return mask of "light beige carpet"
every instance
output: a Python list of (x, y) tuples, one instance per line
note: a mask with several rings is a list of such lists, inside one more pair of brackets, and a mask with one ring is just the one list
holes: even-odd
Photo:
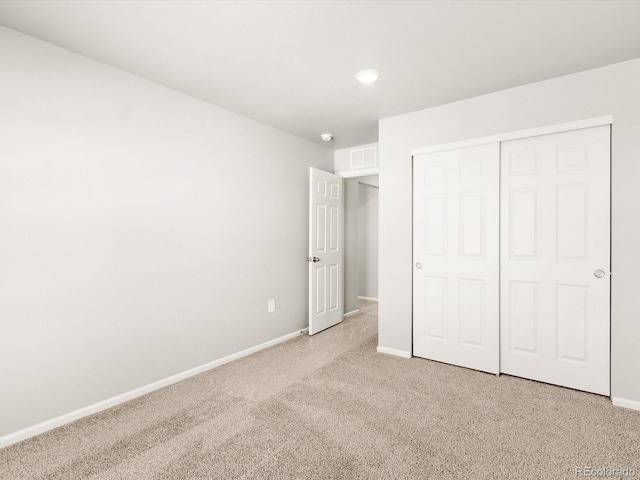
[[(358, 344), (301, 377), (290, 351), (305, 348), (313, 355), (313, 347), (304, 337), (198, 376), (123, 405), (0, 451), (0, 478), (94, 479), (428, 479), (471, 478), (550, 479), (576, 478), (575, 467), (633, 468), (640, 478), (640, 412), (613, 407), (607, 398), (507, 376), (496, 376), (420, 359), (405, 360), (377, 353), (375, 332), (370, 328), (373, 314), (366, 314), (349, 321), (346, 330), (360, 339)], [(269, 361), (273, 364), (275, 388), (269, 390)], [(291, 370), (291, 382), (282, 378), (282, 368)], [(257, 364), (262, 365), (259, 378), (253, 373)], [(250, 386), (253, 381), (263, 385), (259, 388)]]

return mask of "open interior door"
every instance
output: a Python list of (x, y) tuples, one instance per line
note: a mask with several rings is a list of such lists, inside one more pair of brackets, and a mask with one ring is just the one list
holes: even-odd
[(308, 260), (309, 264), (309, 334), (312, 335), (341, 322), (343, 317), (343, 184), (340, 176), (316, 169), (312, 167), (310, 171), (310, 217), (309, 252)]

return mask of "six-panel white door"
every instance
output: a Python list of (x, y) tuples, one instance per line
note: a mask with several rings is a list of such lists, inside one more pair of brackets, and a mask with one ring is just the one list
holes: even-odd
[(494, 144), (422, 155), (414, 157), (413, 318), (413, 355), (498, 374), (499, 364), (499, 144)]
[(311, 167), (310, 172), (310, 203), (309, 264), (309, 334), (312, 335), (341, 322), (343, 318), (343, 216), (343, 208), (342, 177)]
[(501, 355), (501, 372), (604, 395), (610, 394), (610, 315), (610, 126), (597, 127), (506, 142), (501, 145)]

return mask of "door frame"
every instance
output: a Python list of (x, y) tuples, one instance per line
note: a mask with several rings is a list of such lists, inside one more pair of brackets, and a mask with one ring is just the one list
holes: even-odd
[[(374, 175), (378, 175), (378, 179), (380, 174), (378, 165), (375, 167), (357, 170), (351, 170), (340, 172), (335, 172), (335, 174), (341, 176), (344, 180), (353, 178), (370, 176)], [(344, 273), (344, 268), (342, 274), (343, 296), (343, 302), (344, 300), (346, 291), (346, 287)], [(351, 312), (343, 312), (343, 318), (347, 318), (351, 316), (356, 315), (360, 313), (358, 309), (355, 313)], [(342, 260), (345, 265), (346, 261), (344, 254), (344, 246), (343, 248), (343, 256)], [(380, 278), (378, 273), (378, 284)], [(343, 218), (346, 219), (346, 213)], [(379, 228), (378, 230), (378, 237), (379, 235)]]
[[(413, 177), (415, 156), (493, 143), (500, 143), (508, 141), (576, 130), (600, 126), (610, 125), (612, 135), (614, 122), (612, 115), (598, 117), (565, 123), (503, 133), (489, 136), (481, 137), (426, 147), (411, 149), (411, 190), (413, 199)], [(612, 265), (611, 259), (613, 248), (613, 231), (611, 223), (612, 215), (612, 183), (610, 189), (610, 265)], [(412, 307), (411, 316), (411, 347), (410, 356), (413, 357), (413, 326), (414, 320)], [(611, 275), (610, 290), (610, 309), (609, 314), (611, 331), (611, 320), (612, 298), (611, 291), (614, 279)], [(411, 237), (413, 243), (413, 229), (414, 219), (412, 202), (412, 212)], [(413, 275), (412, 277), (411, 298), (412, 305), (414, 294)], [(610, 360), (609, 364), (610, 372), (610, 384), (611, 382), (611, 344), (610, 347)], [(611, 151), (610, 160), (610, 168), (612, 170), (613, 156)], [(414, 262), (412, 247), (412, 267)]]
[(449, 143), (420, 148), (411, 149), (412, 163), (413, 168), (413, 156), (423, 154), (432, 153), (481, 145), (489, 143), (499, 143), (507, 141), (539, 136), (606, 125), (613, 125), (613, 116), (609, 115), (595, 118), (565, 123), (541, 127), (510, 132)]
[(364, 176), (379, 175), (379, 167), (375, 167), (371, 168), (356, 170), (352, 170), (340, 172), (335, 172), (335, 174), (340, 176), (345, 179), (347, 178), (364, 177)]

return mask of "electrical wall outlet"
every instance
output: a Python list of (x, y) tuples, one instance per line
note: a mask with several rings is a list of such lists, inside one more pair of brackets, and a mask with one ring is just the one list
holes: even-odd
[(271, 313), (275, 312), (276, 310), (276, 304), (275, 299), (272, 299), (268, 301), (268, 312)]

